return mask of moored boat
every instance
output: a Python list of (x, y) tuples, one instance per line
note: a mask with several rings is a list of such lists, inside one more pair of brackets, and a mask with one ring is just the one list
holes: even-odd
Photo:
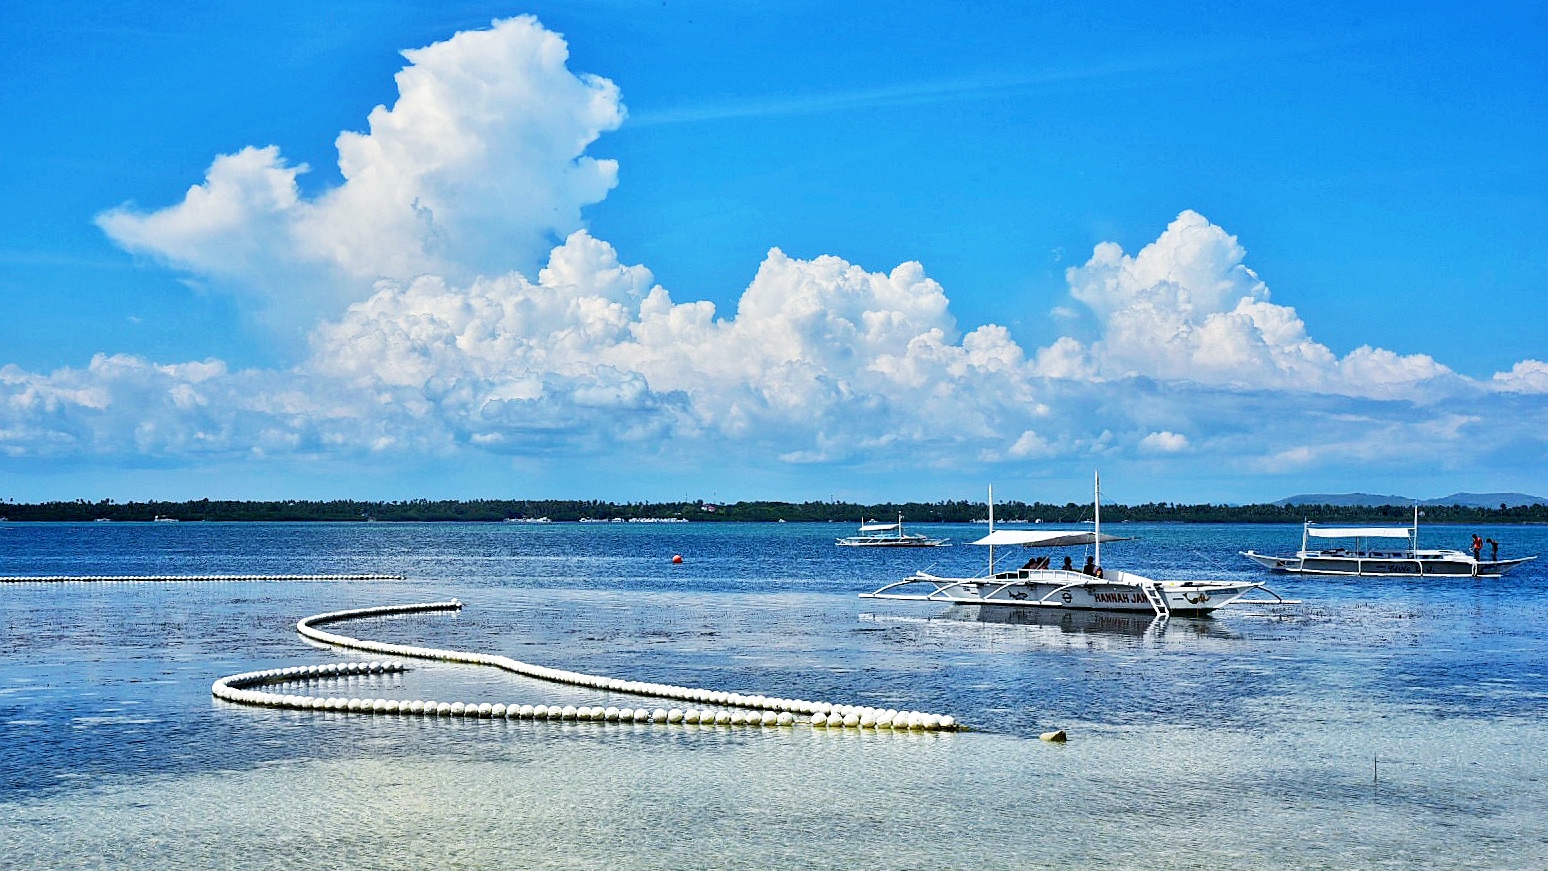
[(932, 537), (922, 534), (904, 532), (903, 518), (900, 513), (895, 523), (862, 522), (858, 535), (837, 539), (835, 543), (839, 546), (856, 547), (936, 547), (949, 545), (949, 539)]
[[(1418, 546), (1418, 510), (1416, 506), (1413, 524), (1409, 526), (1330, 527), (1304, 522), (1301, 549), (1291, 556), (1272, 556), (1249, 550), (1240, 554), (1275, 572), (1301, 575), (1387, 577), (1497, 577), (1516, 566), (1535, 559), (1536, 555), (1498, 559), (1496, 543), (1488, 560), (1474, 555), (1455, 549), (1423, 549)], [(1314, 549), (1309, 546), (1312, 538), (1353, 540), (1351, 546)], [(1381, 542), (1403, 539), (1402, 545), (1382, 546)]]
[[(1100, 532), (1100, 482), (1096, 479), (1093, 522), (1091, 529), (994, 530), (992, 489), (990, 495), (990, 533), (972, 544), (988, 547), (988, 573), (977, 577), (942, 577), (922, 571), (870, 593), (859, 594), (864, 598), (940, 602), (948, 604), (1143, 612), (1158, 615), (1204, 615), (1238, 600), (1267, 604), (1296, 604), (1279, 597), (1260, 582), (1196, 580), (1157, 580), (1135, 573), (1102, 566), (1101, 545), (1127, 539)], [(1090, 556), (1079, 570), (1068, 555), (1059, 567), (1051, 566), (1051, 556), (1034, 556), (1017, 569), (1006, 571), (997, 567), (995, 549), (1010, 546), (1029, 548), (1092, 548)], [(1244, 595), (1259, 589), (1275, 598), (1243, 600)]]

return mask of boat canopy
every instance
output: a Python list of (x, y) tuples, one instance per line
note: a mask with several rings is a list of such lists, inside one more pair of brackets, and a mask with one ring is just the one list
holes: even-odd
[(972, 544), (997, 546), (1018, 545), (1030, 547), (1056, 547), (1089, 545), (1099, 541), (1104, 542), (1128, 540), (1124, 537), (1110, 535), (1105, 533), (1098, 534), (1088, 530), (996, 530)]
[(1409, 538), (1412, 534), (1412, 529), (1408, 527), (1316, 527), (1307, 525), (1305, 532), (1310, 536), (1318, 538)]
[(878, 532), (895, 530), (899, 528), (900, 524), (896, 523), (888, 523), (884, 524), (876, 523), (864, 524), (860, 526), (860, 532)]

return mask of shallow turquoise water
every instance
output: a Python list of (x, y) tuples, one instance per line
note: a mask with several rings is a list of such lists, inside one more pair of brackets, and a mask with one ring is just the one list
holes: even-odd
[[(1548, 576), (1534, 563), (1503, 581), (1274, 580), (1275, 589), (1306, 601), (1295, 609), (1250, 609), (1156, 627), (1143, 618), (1069, 614), (1010, 624), (939, 606), (859, 600), (854, 595), (932, 563), (938, 571), (979, 569), (978, 548), (882, 553), (833, 547), (840, 525), (441, 525), (13, 524), (0, 527), (0, 574), (404, 573), (406, 582), (28, 584), (0, 586), (0, 842), (8, 867), (291, 867), (299, 861), (378, 868), (505, 867), (899, 867), (903, 868), (1548, 867), (1548, 643)], [(359, 658), (306, 645), (292, 630), (295, 619), (325, 610), (455, 597), (468, 605), (462, 613), (360, 621), (347, 634), (506, 654), (527, 661), (620, 677), (953, 713), (975, 728), (959, 735), (826, 734), (807, 730), (694, 729), (354, 717), (240, 708), (212, 700), (209, 682), (239, 670)], [(1127, 525), (1140, 540), (1104, 548), (1105, 563), (1161, 577), (1263, 577), (1236, 550), (1294, 550), (1298, 527)], [(634, 704), (481, 669), (423, 663), (407, 674), (354, 680), (361, 696)], [(1548, 529), (1479, 527), (1515, 553), (1548, 552)], [(1425, 543), (1455, 546), (1474, 530), (1431, 527)], [(963, 542), (982, 527), (920, 527)], [(1062, 747), (1035, 740), (1053, 727), (1072, 736)]]

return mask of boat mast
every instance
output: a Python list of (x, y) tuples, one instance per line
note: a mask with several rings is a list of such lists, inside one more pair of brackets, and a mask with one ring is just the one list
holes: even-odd
[(1414, 558), (1417, 558), (1418, 542), (1418, 528), (1420, 511), (1419, 504), (1415, 502), (1414, 509), (1414, 514), (1413, 527), (1411, 533), (1411, 549), (1414, 553)]
[(1100, 545), (1100, 480), (1099, 471), (1094, 473), (1094, 559), (1096, 566), (1099, 570), (1101, 566)]
[[(988, 487), (988, 522), (989, 532), (992, 537), (994, 529), (994, 505), (992, 483)], [(989, 548), (989, 577), (993, 578), (995, 572), (994, 559), (994, 546), (991, 541)]]

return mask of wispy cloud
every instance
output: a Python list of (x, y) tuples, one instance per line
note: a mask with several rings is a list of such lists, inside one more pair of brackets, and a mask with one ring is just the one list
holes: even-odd
[(736, 119), (811, 114), (997, 98), (1039, 92), (1082, 83), (1118, 82), (1135, 77), (1221, 68), (1248, 62), (1260, 62), (1266, 57), (1305, 54), (1344, 44), (1327, 40), (1323, 42), (1283, 42), (1227, 49), (1192, 50), (1138, 55), (1123, 59), (1089, 65), (1026, 71), (992, 71), (944, 79), (914, 81), (880, 86), (798, 94), (783, 94), (671, 107), (631, 106), (628, 128)]

